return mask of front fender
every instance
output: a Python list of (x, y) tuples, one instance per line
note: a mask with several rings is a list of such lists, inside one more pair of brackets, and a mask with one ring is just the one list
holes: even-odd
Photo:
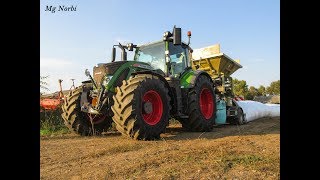
[(195, 71), (191, 69), (188, 70), (182, 74), (182, 75), (180, 79), (180, 83), (182, 88), (193, 88), (196, 82), (197, 78), (201, 75), (207, 76), (211, 81), (212, 81), (212, 80), (209, 74), (204, 71), (199, 70), (195, 70)]

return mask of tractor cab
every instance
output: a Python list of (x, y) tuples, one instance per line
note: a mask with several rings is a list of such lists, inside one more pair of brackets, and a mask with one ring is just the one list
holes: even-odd
[(148, 64), (155, 69), (159, 69), (160, 70), (164, 73), (166, 73), (165, 53), (165, 43), (162, 41), (157, 41), (159, 42), (155, 42), (139, 46), (136, 47), (136, 49), (134, 57), (134, 61), (143, 62)]
[(163, 40), (141, 45), (135, 45), (132, 43), (125, 45), (119, 44), (113, 46), (112, 53), (112, 58), (111, 62), (115, 61), (116, 50), (116, 46), (122, 50), (121, 55), (121, 61), (127, 61), (127, 51), (133, 51), (135, 48), (135, 52), (133, 61), (143, 63), (152, 67), (156, 71), (166, 77), (173, 77), (178, 78), (184, 72), (187, 67), (191, 67), (189, 55), (193, 51), (189, 46), (190, 42), (191, 32), (188, 32), (188, 43), (181, 42), (181, 28), (176, 28), (174, 25), (173, 32), (167, 31), (163, 34)]
[(144, 62), (150, 65), (150, 66), (168, 76), (172, 76), (177, 77), (184, 71), (186, 67), (190, 67), (189, 60), (189, 49), (187, 44), (183, 43), (180, 45), (174, 45), (173, 42), (159, 41), (139, 46), (137, 46), (134, 57), (134, 61)]
[(172, 42), (168, 42), (168, 46), (170, 62), (171, 66), (170, 71), (171, 69), (170, 74), (176, 77), (180, 75), (183, 71), (184, 73), (185, 68), (190, 67), (189, 53), (189, 49), (187, 44), (183, 43), (180, 45), (173, 45), (173, 43)]

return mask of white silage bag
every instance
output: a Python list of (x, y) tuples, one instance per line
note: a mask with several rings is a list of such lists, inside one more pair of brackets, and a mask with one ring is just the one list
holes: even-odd
[(255, 101), (245, 100), (247, 101), (236, 101), (243, 110), (246, 115), (246, 119), (247, 121), (251, 121), (257, 119), (265, 117), (273, 117), (280, 116), (280, 105), (278, 104), (265, 104)]

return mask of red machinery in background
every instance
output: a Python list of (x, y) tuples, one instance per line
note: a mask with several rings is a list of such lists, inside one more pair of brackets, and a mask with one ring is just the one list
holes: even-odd
[[(61, 82), (64, 80), (59, 79), (58, 82), (59, 82), (60, 90), (58, 93), (58, 95), (52, 94), (53, 95), (44, 96), (40, 98), (40, 107), (41, 107), (46, 110), (56, 110), (62, 104), (64, 97), (63, 90), (62, 92), (62, 87)], [(41, 112), (41, 109), (40, 110)]]
[(236, 96), (233, 98), (237, 101), (244, 101), (245, 100), (243, 96)]

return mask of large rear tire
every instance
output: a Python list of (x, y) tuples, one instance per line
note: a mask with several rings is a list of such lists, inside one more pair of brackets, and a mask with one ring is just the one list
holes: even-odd
[(189, 91), (188, 98), (188, 113), (189, 119), (181, 119), (180, 121), (183, 127), (184, 128), (189, 131), (200, 132), (207, 132), (212, 131), (215, 122), (216, 112), (216, 103), (215, 105), (216, 100), (214, 91), (213, 84), (209, 78), (205, 76), (200, 76), (196, 81), (195, 86)]
[(122, 86), (117, 87), (117, 93), (113, 96), (114, 104), (112, 108), (114, 115), (112, 118), (116, 125), (117, 130), (123, 134), (134, 139), (143, 140), (151, 140), (160, 138), (160, 134), (164, 132), (169, 120), (169, 113), (171, 108), (170, 103), (170, 98), (168, 94), (168, 90), (163, 83), (158, 77), (146, 74), (141, 75), (137, 75), (127, 80), (124, 80)]
[[(109, 116), (105, 115), (91, 115), (87, 113), (81, 111), (80, 98), (81, 100), (82, 87), (78, 87), (75, 89), (70, 91), (68, 95), (64, 97), (64, 102), (62, 106), (62, 117), (64, 120), (64, 124), (72, 131), (76, 132), (76, 133), (84, 136), (93, 135), (98, 135), (102, 133), (103, 131), (107, 131), (111, 126), (112, 120)], [(93, 124), (93, 129), (92, 126), (90, 116), (91, 116)]]

